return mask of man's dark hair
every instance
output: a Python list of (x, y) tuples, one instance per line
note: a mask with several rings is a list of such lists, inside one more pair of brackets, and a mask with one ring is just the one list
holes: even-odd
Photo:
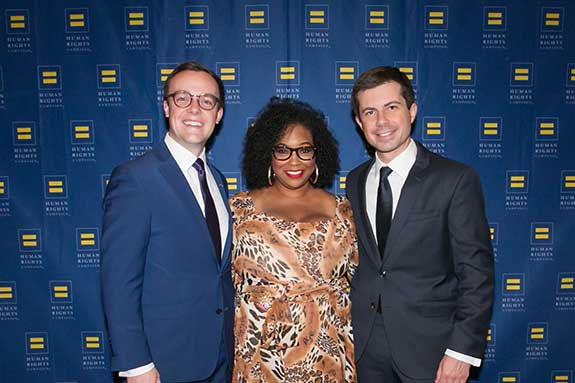
[(217, 84), (219, 95), (217, 95), (220, 100), (220, 107), (224, 107), (224, 86), (222, 80), (212, 71), (206, 67), (199, 63), (194, 61), (189, 61), (180, 64), (173, 70), (167, 78), (164, 83), (163, 90), (163, 97), (165, 98), (169, 94), (170, 84), (173, 77), (179, 73), (185, 71), (204, 72), (210, 75), (214, 80)]
[(356, 81), (353, 87), (351, 97), (353, 116), (359, 116), (359, 104), (358, 95), (361, 91), (374, 88), (382, 84), (390, 82), (397, 82), (401, 87), (401, 95), (405, 100), (408, 108), (415, 102), (415, 94), (411, 82), (404, 73), (402, 73), (397, 67), (380, 66), (368, 70), (362, 73)]
[(296, 100), (272, 97), (259, 113), (254, 123), (249, 127), (244, 140), (242, 167), (248, 189), (256, 189), (268, 186), (268, 170), (271, 165), (273, 148), (280, 140), (288, 128), (298, 124), (309, 130), (313, 138), (313, 145), (317, 148), (315, 161), (319, 171), (318, 181), (312, 186), (317, 187), (330, 186), (339, 168), (338, 143), (328, 128), (324, 114), (307, 103)]

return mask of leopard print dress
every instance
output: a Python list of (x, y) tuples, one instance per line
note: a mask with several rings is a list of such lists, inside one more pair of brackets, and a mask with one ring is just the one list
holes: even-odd
[(356, 237), (350, 202), (343, 197), (336, 196), (336, 214), (333, 218), (312, 222), (293, 222), (255, 211), (252, 197), (246, 192), (237, 194), (230, 199), (233, 215), (233, 237), (232, 274), (236, 290), (235, 307), (235, 350), (233, 383), (275, 382), (356, 383), (350, 311), (349, 282), (358, 262)]

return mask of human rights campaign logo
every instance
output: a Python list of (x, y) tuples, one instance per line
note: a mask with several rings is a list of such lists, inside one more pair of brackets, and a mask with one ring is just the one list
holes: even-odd
[(276, 85), (279, 86), (288, 86), (286, 85), (299, 86), (300, 84), (300, 61), (278, 61), (275, 63), (276, 71)]
[(432, 31), (444, 31), (448, 29), (448, 6), (425, 6), (425, 30)]
[(539, 322), (537, 323), (529, 323), (527, 333), (527, 344), (548, 344), (548, 323), (544, 322)]
[(575, 272), (559, 272), (557, 280), (557, 294), (563, 295), (564, 294), (575, 294)]
[(552, 222), (532, 222), (531, 225), (531, 245), (553, 245), (553, 228), (554, 226)]
[(255, 5), (245, 5), (245, 20), (246, 30), (266, 30), (270, 29), (270, 25), (269, 16), (270, 12), (268, 4), (259, 4)]
[(348, 171), (340, 171), (336, 176), (335, 182), (335, 186), (334, 191), (335, 189), (335, 194), (341, 195), (345, 195), (346, 193), (346, 182)]
[(63, 175), (45, 175), (44, 178), (44, 193), (46, 199), (64, 199), (68, 197), (67, 176)]
[(6, 29), (6, 33), (10, 35), (23, 34), (30, 34), (30, 14), (28, 9), (6, 9), (5, 12)]
[(16, 282), (12, 281), (0, 281), (0, 304), (13, 304), (11, 305), (17, 304), (17, 295)]
[(98, 89), (116, 89), (121, 88), (120, 73), (120, 65), (116, 64), (98, 64), (97, 67), (98, 85)]
[(501, 117), (480, 117), (480, 137), (479, 137), (481, 141), (501, 141), (502, 135), (502, 130), (503, 122)]
[(515, 170), (517, 171), (506, 171), (507, 184), (506, 191), (509, 194), (524, 194), (528, 193), (529, 177), (529, 171)]
[(220, 62), (216, 64), (216, 69), (217, 73), (224, 84), (226, 86), (236, 87), (240, 86), (240, 62)]
[(230, 194), (231, 195), (235, 194), (241, 191), (242, 191), (242, 182), (241, 173), (237, 172), (225, 172), (224, 175), (227, 185), (227, 189)]
[(7, 176), (0, 176), (0, 200), (7, 200), (10, 198), (9, 177)]
[(486, 342), (487, 346), (495, 346), (496, 344), (496, 325), (494, 324), (490, 324), (490, 326), (488, 330), (486, 338)]
[(159, 88), (163, 88), (164, 84), (168, 77), (173, 71), (178, 64), (176, 63), (157, 63), (156, 66), (156, 86)]
[(500, 372), (498, 375), (498, 383), (521, 383), (520, 376), (520, 372), (516, 371), (512, 372)]
[(26, 332), (25, 334), (26, 350), (26, 354), (49, 354), (48, 332)]
[(104, 353), (103, 332), (97, 331), (81, 331), (82, 343), (82, 352), (85, 354), (100, 354)]
[(409, 80), (410, 80), (413, 87), (416, 87), (418, 82), (418, 73), (417, 66), (418, 66), (416, 61), (409, 61), (402, 62), (398, 61), (394, 63), (394, 66), (398, 68), (400, 72), (404, 73)]
[(561, 192), (564, 193), (575, 193), (575, 170), (562, 170), (561, 173)]
[(198, 6), (185, 6), (186, 21), (186, 25), (185, 29), (188, 31), (206, 31), (210, 29), (209, 20), (209, 7), (207, 6), (198, 5)]
[(329, 29), (329, 5), (305, 5), (305, 28), (311, 30), (322, 30)]
[(85, 251), (98, 251), (100, 238), (99, 237), (99, 229), (96, 227), (91, 227), (87, 228), (76, 228), (76, 248), (78, 252)]
[(37, 134), (36, 123), (31, 121), (15, 121), (12, 123), (13, 131), (13, 142), (15, 146), (20, 146), (37, 145)]
[(365, 30), (389, 30), (389, 6), (385, 5), (365, 5)]
[(503, 276), (502, 284), (503, 296), (521, 296), (525, 295), (525, 273), (504, 273)]
[(149, 14), (148, 7), (125, 7), (125, 24), (126, 32), (141, 32), (149, 30)]
[(19, 252), (42, 252), (42, 242), (41, 229), (18, 229), (18, 234)]
[(435, 117), (423, 117), (423, 140), (432, 141), (445, 141), (446, 122), (446, 118), (443, 116), (439, 116)]
[(453, 62), (453, 76), (452, 80), (453, 82), (453, 86), (467, 86), (471, 87), (475, 86), (476, 80), (476, 62)]
[(536, 117), (536, 132), (535, 137), (537, 141), (557, 141), (559, 138), (559, 119), (556, 117)]
[(506, 31), (507, 27), (507, 7), (484, 7), (483, 30), (485, 31)]
[(89, 12), (88, 8), (65, 8), (66, 32), (69, 33), (84, 33), (89, 32), (90, 28), (89, 19)]
[(72, 281), (68, 280), (62, 281), (49, 281), (50, 292), (51, 298), (51, 302), (55, 304), (64, 303), (73, 303), (72, 288)]
[(564, 371), (552, 371), (551, 374), (551, 383), (573, 383), (573, 371), (571, 370), (566, 370)]
[(94, 120), (70, 120), (71, 136), (71, 142), (75, 145), (79, 145), (94, 144)]
[(490, 224), (489, 222), (489, 227), (490, 239), (493, 246), (497, 246), (499, 242), (499, 225), (500, 224), (491, 222)]
[(541, 14), (541, 32), (563, 32), (564, 8), (560, 7), (543, 7)]
[(42, 65), (38, 67), (38, 90), (62, 90), (62, 71), (60, 65), (50, 65), (46, 66)]
[(511, 63), (510, 66), (511, 73), (510, 82), (511, 87), (533, 87), (533, 79), (534, 63)]
[(129, 143), (133, 144), (152, 143), (152, 121), (149, 119), (131, 119), (128, 121), (129, 127)]
[(357, 77), (359, 73), (359, 62), (355, 61), (335, 61), (335, 85), (340, 86), (353, 86)]

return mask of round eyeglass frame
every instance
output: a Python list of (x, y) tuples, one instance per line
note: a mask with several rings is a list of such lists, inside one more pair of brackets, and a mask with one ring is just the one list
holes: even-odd
[[(198, 94), (192, 94), (184, 90), (179, 90), (165, 96), (165, 99), (172, 97), (174, 104), (179, 108), (184, 109), (189, 107), (192, 103), (194, 98), (197, 98), (199, 107), (204, 110), (209, 111), (215, 109), (216, 105), (221, 104), (220, 99), (216, 96), (212, 94), (208, 93)], [(176, 96), (183, 94), (189, 97), (189, 102), (186, 104), (179, 104), (176, 100)], [(206, 99), (215, 101), (211, 107), (206, 107), (205, 101)]]
[[(272, 154), (275, 159), (279, 161), (285, 161), (289, 160), (294, 152), (296, 152), (297, 157), (303, 161), (309, 161), (313, 160), (316, 156), (317, 148), (314, 146), (309, 145), (301, 146), (296, 148), (292, 148), (284, 145), (274, 146), (272, 149)], [(290, 151), (289, 155), (284, 158), (278, 158), (276, 151), (276, 149), (285, 149)], [(310, 158), (304, 158), (300, 152), (303, 149), (311, 149), (313, 150)]]

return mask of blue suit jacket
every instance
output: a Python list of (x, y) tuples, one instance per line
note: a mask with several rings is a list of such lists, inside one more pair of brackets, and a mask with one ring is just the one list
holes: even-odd
[[(104, 198), (101, 273), (102, 297), (111, 348), (113, 370), (127, 370), (154, 362), (163, 382), (204, 380), (215, 370), (221, 338), (225, 336), (230, 366), (233, 360), (233, 288), (230, 271), (231, 217), (230, 213), (228, 237), (221, 240), (224, 250), (220, 266), (203, 214), (185, 178), (165, 144), (161, 142), (151, 151), (139, 158), (119, 166), (113, 172)], [(224, 178), (215, 168), (209, 166), (218, 184), (223, 199), (227, 202), (227, 191)]]

